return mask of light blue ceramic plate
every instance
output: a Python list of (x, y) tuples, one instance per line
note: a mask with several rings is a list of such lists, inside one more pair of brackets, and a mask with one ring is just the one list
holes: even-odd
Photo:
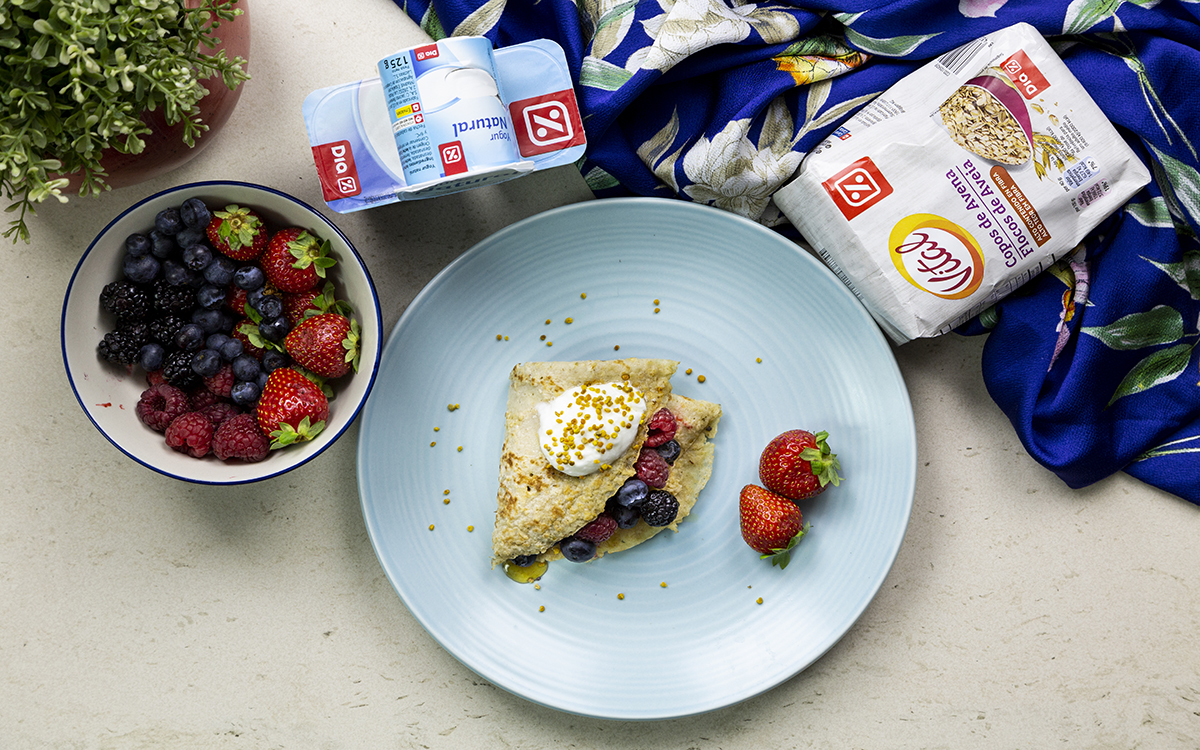
[[(552, 210), (508, 227), (471, 249), (441, 272), (408, 307), (385, 346), (377, 382), (362, 415), (358, 453), (358, 481), (365, 521), (382, 567), (412, 614), (444, 648), (485, 679), (531, 701), (582, 715), (621, 719), (658, 719), (706, 712), (752, 697), (794, 676), (824, 654), (859, 618), (885, 579), (903, 540), (913, 500), (916, 468), (915, 430), (908, 395), (889, 345), (858, 301), (820, 262), (768, 229), (716, 209), (670, 200), (612, 198)], [(631, 550), (587, 564), (553, 563), (538, 586), (515, 584), (489, 562), (508, 373), (520, 361), (662, 357), (680, 360), (674, 391), (723, 404), (712, 477), (693, 512), (674, 535), (668, 531)], [(812, 528), (783, 571), (760, 559), (739, 537), (738, 496), (742, 485), (757, 482), (757, 457), (771, 437), (793, 427), (828, 431), (847, 481), (801, 507)]]

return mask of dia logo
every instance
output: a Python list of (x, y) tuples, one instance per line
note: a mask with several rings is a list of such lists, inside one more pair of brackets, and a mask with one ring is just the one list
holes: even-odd
[(508, 106), (520, 155), (526, 157), (561, 150), (586, 143), (586, 138), (573, 90), (569, 89), (513, 102)]

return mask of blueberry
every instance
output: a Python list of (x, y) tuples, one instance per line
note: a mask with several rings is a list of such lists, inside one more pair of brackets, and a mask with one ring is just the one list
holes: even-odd
[(260, 372), (259, 376), (255, 381), (259, 389), (260, 393), (265, 390), (267, 382), (269, 378), (269, 374), (265, 372)]
[(184, 248), (199, 244), (206, 244), (206, 240), (207, 236), (203, 228), (186, 228), (175, 235), (175, 240), (178, 246)]
[(159, 370), (163, 364), (165, 355), (165, 351), (163, 347), (156, 343), (147, 343), (139, 351), (138, 363), (148, 372)]
[(223, 332), (223, 329), (228, 330), (226, 325), (227, 319), (221, 311), (217, 310), (200, 308), (194, 311), (191, 316), (192, 322), (200, 328), (205, 338), (212, 333)]
[(676, 440), (673, 439), (653, 449), (670, 465), (673, 465), (680, 454), (681, 448), (679, 444)]
[(231, 365), (235, 379), (239, 381), (255, 381), (261, 372), (259, 361), (253, 355), (247, 354), (241, 354), (232, 360)]
[(148, 254), (137, 256), (127, 253), (123, 261), (123, 270), (125, 277), (136, 283), (149, 283), (159, 276), (161, 265), (159, 260)]
[(222, 348), (228, 341), (233, 340), (227, 333), (221, 332), (217, 332), (209, 335), (205, 341), (205, 347), (220, 352)]
[(527, 567), (536, 561), (536, 555), (528, 554), (530, 555), (519, 555), (511, 559), (511, 562), (518, 567)]
[(244, 345), (241, 340), (230, 337), (229, 341), (222, 345), (219, 350), (223, 358), (227, 361), (232, 361), (243, 353), (244, 349)]
[(204, 271), (213, 260), (213, 252), (209, 247), (203, 244), (183, 245), (182, 259), (185, 266), (191, 270), (197, 272)]
[(289, 357), (284, 353), (273, 350), (268, 350), (263, 353), (261, 364), (264, 371), (268, 373), (285, 366), (289, 363)]
[(575, 537), (571, 537), (559, 543), (559, 550), (565, 558), (573, 562), (585, 562), (592, 559), (595, 556), (596, 548), (595, 544), (587, 540)]
[(151, 242), (151, 253), (162, 260), (172, 256), (178, 251), (178, 247), (173, 237), (163, 234), (157, 230), (152, 230), (149, 235)]
[(224, 302), (226, 298), (226, 293), (225, 288), (207, 284), (199, 288), (196, 294), (196, 298), (197, 304), (204, 308), (212, 309), (220, 307)]
[(233, 284), (242, 289), (249, 291), (261, 288), (265, 282), (265, 276), (261, 269), (256, 266), (241, 266), (236, 270), (233, 277)]
[(630, 477), (617, 491), (615, 495), (615, 501), (617, 505), (629, 508), (638, 508), (644, 503), (649, 494), (649, 487), (645, 482), (635, 477)]
[(129, 255), (140, 256), (150, 253), (152, 246), (150, 238), (143, 234), (135, 233), (126, 238), (125, 249)]
[(187, 268), (175, 260), (166, 260), (162, 262), (163, 275), (167, 282), (174, 286), (181, 286), (190, 285), (196, 276)]
[(194, 323), (186, 323), (179, 328), (175, 335), (174, 342), (177, 348), (184, 351), (197, 351), (202, 345), (205, 338), (205, 334), (201, 326)]
[(231, 281), (236, 268), (232, 260), (224, 256), (218, 256), (204, 269), (204, 279), (215, 285), (224, 287), (229, 285)]
[(230, 394), (231, 399), (237, 404), (241, 406), (249, 406), (254, 404), (257, 400), (261, 391), (257, 383), (249, 381), (242, 381), (235, 384), (232, 388)]
[(609, 503), (609, 507), (606, 510), (616, 521), (618, 528), (625, 529), (629, 529), (636, 525), (640, 515), (637, 508), (626, 507), (615, 503)]
[(216, 374), (220, 369), (222, 365), (220, 356), (218, 352), (212, 349), (204, 348), (194, 354), (192, 359), (191, 365), (194, 372), (202, 377), (210, 377)]
[(173, 207), (169, 207), (159, 212), (155, 218), (155, 229), (165, 235), (175, 235), (185, 227), (177, 209)]
[(206, 227), (210, 222), (212, 218), (211, 211), (201, 199), (193, 197), (188, 199), (183, 202), (179, 209), (179, 215), (184, 224), (188, 227), (202, 229)]
[(291, 328), (290, 323), (284, 315), (278, 316), (266, 319), (259, 323), (259, 331), (263, 338), (269, 341), (277, 343), (283, 341)]
[[(283, 299), (277, 295), (267, 294), (258, 297), (257, 304), (253, 304), (254, 309), (260, 313), (263, 318), (273, 318), (283, 315)], [(250, 303), (248, 294), (247, 303)]]

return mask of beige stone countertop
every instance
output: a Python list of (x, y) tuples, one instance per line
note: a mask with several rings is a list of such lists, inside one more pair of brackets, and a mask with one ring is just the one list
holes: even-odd
[(878, 596), (844, 637), (809, 669), (749, 701), (690, 718), (631, 723), (582, 718), (530, 703), (478, 677), (440, 647), (411, 615), (386, 578), (373, 552), (361, 513), (355, 475), (357, 424), (320, 457), (283, 477), (231, 488), (191, 485), (151, 472), (122, 455), (89, 423), (67, 383), (58, 341), (62, 295), (90, 239), (126, 206), (172, 185), (206, 179), (234, 179), (273, 186), (320, 208), (353, 240), (375, 277), (388, 331), (415, 295), (447, 263), (496, 230), (549, 208), (592, 198), (575, 168), (565, 167), (465, 193), (340, 216), (324, 208), (299, 110), (313, 89), (370, 76), (377, 58), (425, 39), (392, 0), (254, 0), (250, 80), (228, 125), (194, 161), (165, 177), (96, 197), (41, 205), (30, 244), (4, 245), (3, 343), (0, 454), (5, 490), (0, 510), (0, 748), (7, 750), (142, 748), (631, 748), (1149, 748), (1194, 747), (1200, 734), (1200, 509), (1121, 474), (1076, 492), (1031, 460), (985, 390), (979, 370), (983, 340), (950, 336), (911, 343), (894, 350), (913, 404), (919, 448), (915, 502), (903, 547)]

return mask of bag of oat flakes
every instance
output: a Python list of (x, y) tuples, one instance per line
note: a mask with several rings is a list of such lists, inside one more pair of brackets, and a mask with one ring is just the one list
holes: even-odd
[(824, 260), (858, 296), (890, 338), (897, 342), (949, 332), (1009, 293), (1073, 249), (1085, 235), (1150, 180), (1149, 172), (1039, 33), (1023, 22), (978, 39), (925, 65), (877, 97), (805, 157), (795, 178), (773, 196), (777, 205)]

